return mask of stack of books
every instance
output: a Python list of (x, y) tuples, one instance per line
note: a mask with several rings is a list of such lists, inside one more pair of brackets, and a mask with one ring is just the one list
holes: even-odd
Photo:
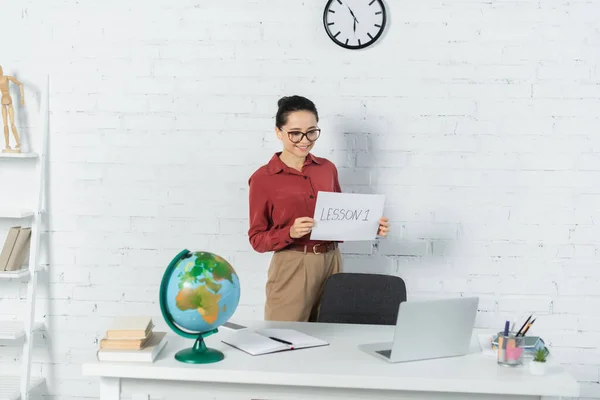
[(0, 271), (15, 271), (20, 270), (24, 267), (24, 263), (28, 260), (31, 238), (31, 228), (27, 227), (14, 226), (10, 228), (0, 255)]
[(114, 319), (105, 336), (100, 342), (100, 347), (97, 352), (97, 357), (99, 361), (136, 362), (153, 362), (167, 342), (166, 337), (166, 332), (154, 332), (152, 320), (150, 317), (119, 317)]

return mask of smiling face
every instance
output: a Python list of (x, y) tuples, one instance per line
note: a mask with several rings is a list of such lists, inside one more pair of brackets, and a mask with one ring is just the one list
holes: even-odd
[(276, 128), (276, 134), (283, 144), (283, 151), (296, 157), (301, 158), (305, 158), (314, 146), (320, 132), (317, 125), (317, 119), (314, 113), (303, 110), (292, 112), (288, 114), (286, 123), (281, 128)]

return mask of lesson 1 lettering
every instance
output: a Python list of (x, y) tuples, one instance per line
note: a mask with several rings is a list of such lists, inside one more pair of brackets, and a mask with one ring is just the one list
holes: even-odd
[(360, 220), (364, 221), (368, 221), (368, 217), (370, 210), (347, 209), (341, 208), (324, 208), (321, 212), (320, 221), (356, 221)]

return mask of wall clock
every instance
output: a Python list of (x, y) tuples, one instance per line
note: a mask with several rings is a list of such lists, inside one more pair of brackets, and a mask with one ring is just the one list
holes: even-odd
[(323, 21), (325, 29), (328, 35), (335, 43), (344, 48), (353, 50), (360, 49), (370, 46), (378, 40), (384, 31), (387, 19), (386, 10), (382, 0), (328, 0), (323, 13)]

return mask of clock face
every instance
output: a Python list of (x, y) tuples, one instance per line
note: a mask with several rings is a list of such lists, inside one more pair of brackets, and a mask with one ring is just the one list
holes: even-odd
[(334, 42), (342, 47), (349, 49), (359, 49), (364, 48), (374, 43), (382, 35), (386, 22), (386, 10), (382, 0), (329, 0), (325, 8), (323, 18), (325, 29), (329, 36)]

